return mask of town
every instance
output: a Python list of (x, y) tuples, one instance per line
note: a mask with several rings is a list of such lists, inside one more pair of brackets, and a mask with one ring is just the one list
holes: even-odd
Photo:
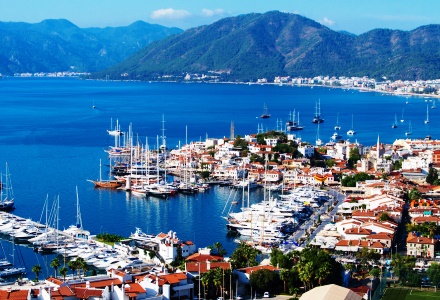
[[(112, 251), (126, 254), (132, 260), (118, 260), (96, 265), (96, 251), (91, 253), (90, 247), (106, 247), (80, 227), (63, 233), (67, 237), (83, 243), (83, 248), (66, 250), (69, 240), (56, 252), (72, 261), (68, 266), (74, 271), (69, 277), (65, 266), (61, 278), (56, 272), (61, 262), (55, 263), (55, 275), (39, 282), (38, 266), (33, 268), (36, 274), (35, 280), (20, 278), (0, 292), (18, 299), (139, 299), (219, 299), (247, 297), (251, 298), (271, 296), (275, 293), (296, 297), (324, 284), (336, 284), (333, 288), (346, 290), (360, 298), (373, 297), (378, 300), (386, 287), (391, 285), (436, 287), (440, 280), (439, 250), (440, 222), (438, 169), (440, 165), (440, 141), (427, 137), (421, 140), (409, 139), (396, 140), (393, 144), (382, 144), (378, 135), (377, 145), (368, 146), (341, 140), (318, 146), (302, 141), (293, 134), (275, 131), (236, 137), (231, 125), (231, 137), (194, 142), (168, 152), (164, 147), (158, 147), (163, 153), (140, 150), (141, 146), (125, 145), (117, 128), (108, 134), (116, 136), (115, 146), (110, 147), (109, 154), (121, 158), (121, 152), (133, 159), (135, 153), (149, 155), (137, 158), (145, 163), (143, 175), (147, 175), (147, 183), (140, 184), (132, 170), (126, 170), (125, 181), (117, 187), (139, 192), (141, 187), (145, 187), (145, 194), (154, 193), (146, 188), (151, 185), (148, 168), (150, 156), (156, 158), (155, 163), (167, 172), (181, 179), (176, 192), (187, 192), (189, 187), (197, 187), (197, 192), (201, 192), (210, 184), (222, 184), (241, 189), (264, 188), (271, 197), (263, 202), (261, 210), (255, 206), (247, 207), (251, 215), (228, 218), (229, 225), (246, 238), (240, 241), (235, 251), (227, 258), (221, 244), (197, 248), (193, 242), (180, 240), (174, 231), (146, 236), (139, 227), (129, 238), (116, 243)], [(105, 270), (105, 274), (91, 273), (85, 263), (86, 253), (93, 258), (94, 266)], [(3, 216), (1, 231), (14, 237), (12, 227), (8, 222), (12, 217), (8, 214)], [(278, 225), (258, 225), (261, 221)]]

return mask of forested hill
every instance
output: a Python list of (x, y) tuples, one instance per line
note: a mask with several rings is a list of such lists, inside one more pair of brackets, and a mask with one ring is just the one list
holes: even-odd
[(136, 22), (128, 26), (99, 28), (80, 28), (68, 21), (63, 19), (51, 20), (53, 19), (34, 24), (18, 22), (0, 22), (0, 73), (8, 75), (15, 73), (36, 72), (72, 71), (81, 72), (93, 72), (107, 68), (126, 59), (153, 41), (161, 39), (173, 34), (182, 33), (181, 29), (149, 24), (141, 21)]
[(427, 79), (440, 78), (440, 25), (428, 25), (409, 31), (382, 29), (376, 29), (358, 36), (344, 32), (336, 32), (314, 21), (298, 15), (273, 11), (262, 14), (247, 14), (223, 19), (210, 25), (189, 29), (182, 33), (152, 43), (122, 63), (95, 75), (97, 77), (108, 75), (115, 79), (121, 79), (122, 73), (125, 79), (157, 79), (164, 75), (182, 76), (188, 73), (208, 74), (210, 70), (221, 74), (223, 80), (255, 80), (262, 77), (271, 80), (276, 76), (308, 76), (325, 75), (368, 76), (372, 78), (386, 77), (392, 79)]

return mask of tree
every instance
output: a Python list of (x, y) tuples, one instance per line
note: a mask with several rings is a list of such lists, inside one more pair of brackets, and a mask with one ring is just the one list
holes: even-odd
[(50, 268), (51, 266), (54, 270), (55, 274), (55, 279), (57, 276), (57, 272), (59, 265), (60, 267), (60, 262), (58, 258), (59, 257), (54, 257), (56, 258), (53, 258), (50, 264)]
[(409, 192), (408, 196), (409, 200), (418, 200), (422, 198), (422, 195), (420, 191), (415, 187)]
[(245, 243), (246, 242), (241, 242), (231, 255), (230, 257), (230, 261), (233, 269), (237, 269), (241, 268), (254, 266), (258, 265), (258, 263), (256, 259), (258, 254), (259, 254), (259, 251)]
[(361, 158), (358, 148), (351, 148), (349, 152), (349, 158), (347, 163), (349, 168), (353, 168), (356, 164)]
[(434, 185), (436, 181), (438, 183), (439, 178), (438, 173), (436, 169), (431, 167), (429, 170), (428, 174), (426, 178), (426, 182), (432, 185)]
[(78, 266), (76, 260), (71, 260), (68, 262), (68, 266), (70, 270), (71, 269), (74, 276), (75, 271), (75, 269), (76, 271)]
[(305, 291), (311, 288), (314, 271), (313, 264), (311, 261), (307, 262), (301, 260), (299, 266), (298, 264), (299, 276), (300, 280), (304, 283)]
[(68, 272), (68, 269), (64, 266), (62, 267), (61, 267), (59, 271), (61, 273), (59, 274), (63, 276), (63, 281), (65, 281), (66, 276)]
[(379, 221), (384, 222), (390, 220), (390, 217), (387, 212), (382, 212), (379, 217)]
[(82, 269), (83, 273), (84, 277), (88, 269), (88, 266), (84, 259), (80, 257), (77, 257), (75, 261), (76, 261), (76, 266), (78, 271), (78, 275), (81, 279), (81, 275), (80, 272)]
[(280, 278), (283, 282), (283, 290), (285, 294), (286, 292), (286, 281), (289, 279), (290, 275), (290, 271), (287, 269), (281, 269), (280, 274)]
[(375, 278), (378, 278), (380, 275), (381, 271), (377, 268), (372, 268), (372, 269), (369, 274)]
[(320, 265), (316, 273), (316, 277), (318, 280), (319, 285), (323, 285), (322, 284), (323, 281), (327, 281), (329, 277), (332, 273), (331, 272), (331, 266), (329, 262), (324, 262), (324, 263)]
[(427, 274), (433, 283), (437, 286), (440, 284), (440, 264), (439, 264), (436, 262), (432, 262), (430, 266), (427, 271)]
[(226, 250), (220, 242), (215, 242), (213, 245), (208, 247), (209, 248), (213, 250), (214, 250), (215, 254), (223, 256), (227, 254)]
[(277, 282), (279, 282), (279, 278), (277, 274), (273, 271), (266, 269), (263, 269), (252, 272), (250, 276), (250, 284), (259, 292), (266, 292), (264, 291), (272, 292), (274, 291), (274, 287), (277, 286)]
[(36, 276), (35, 279), (35, 281), (38, 281), (38, 278), (40, 273), (42, 269), (42, 267), (38, 264), (34, 265), (32, 268), (32, 272), (34, 272)]

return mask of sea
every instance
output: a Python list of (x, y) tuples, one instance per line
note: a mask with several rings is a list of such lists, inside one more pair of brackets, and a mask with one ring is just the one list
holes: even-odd
[[(130, 125), (138, 143), (153, 145), (164, 137), (169, 150), (192, 141), (202, 141), (208, 138), (230, 137), (232, 126), (236, 135), (243, 136), (261, 131), (282, 130), (285, 123), (294, 112), (304, 129), (295, 133), (303, 140), (314, 144), (318, 137), (325, 142), (329, 141), (338, 120), (343, 138), (369, 146), (375, 145), (379, 136), (381, 142), (392, 143), (397, 139), (406, 138), (405, 133), (412, 126), (412, 138), (439, 137), (440, 129), (439, 109), (431, 108), (435, 103), (433, 98), (402, 96), (350, 89), (249, 84), (94, 81), (74, 78), (24, 78), (4, 77), (0, 82), (0, 170), (4, 171), (7, 162), (15, 195), (16, 209), (11, 213), (45, 223), (44, 205), (47, 198), (50, 205), (58, 198), (60, 203), (59, 229), (66, 228), (76, 222), (77, 187), (83, 226), (93, 234), (112, 233), (127, 237), (138, 227), (148, 234), (175, 231), (181, 240), (192, 240), (200, 249), (220, 241), (230, 255), (236, 247), (235, 237), (227, 232), (225, 217), (231, 207), (227, 204), (237, 197), (243, 199), (241, 192), (225, 187), (215, 186), (206, 192), (195, 195), (178, 195), (167, 200), (135, 197), (124, 191), (97, 189), (86, 179), (99, 179), (99, 161), (109, 161), (105, 150), (115, 143), (114, 138), (106, 133), (118, 122), (122, 131), (127, 131)], [(29, 279), (35, 277), (31, 270), (35, 264), (42, 265), (41, 280), (54, 273), (49, 266), (54, 255), (40, 255), (25, 245), (15, 245), (4, 235), (1, 240), (0, 259), (2, 255), (10, 259), (13, 252), (16, 265), (23, 264), (27, 267)], [(317, 111), (318, 103), (323, 121), (319, 126), (310, 122)], [(260, 202), (264, 195), (260, 189), (250, 195), (251, 202)], [(266, 105), (271, 118), (259, 119)], [(357, 134), (350, 138), (344, 133), (353, 128)], [(390, 128), (396, 117), (398, 122), (396, 129)], [(430, 122), (424, 125), (428, 109)]]

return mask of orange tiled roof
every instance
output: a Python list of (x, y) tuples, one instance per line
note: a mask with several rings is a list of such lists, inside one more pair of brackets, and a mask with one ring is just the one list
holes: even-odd
[(9, 299), (14, 300), (27, 300), (28, 298), (29, 290), (13, 290), (9, 291), (5, 290), (0, 290), (0, 299), (9, 300)]

